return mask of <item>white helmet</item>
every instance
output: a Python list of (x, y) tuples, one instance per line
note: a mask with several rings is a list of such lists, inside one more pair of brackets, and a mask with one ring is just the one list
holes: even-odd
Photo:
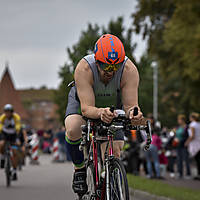
[(6, 104), (4, 107), (4, 111), (9, 111), (13, 112), (14, 110), (12, 105), (10, 104)]

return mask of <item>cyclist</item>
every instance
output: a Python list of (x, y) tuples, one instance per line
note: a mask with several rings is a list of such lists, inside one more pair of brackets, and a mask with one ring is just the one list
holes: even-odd
[[(72, 188), (73, 188), (74, 192), (81, 196), (87, 192), (86, 175), (86, 170), (84, 164), (84, 160), (83, 153), (79, 149), (79, 145), (81, 141), (81, 125), (85, 123), (81, 115), (91, 118), (96, 119), (100, 118), (104, 123), (110, 123), (115, 116), (115, 113), (110, 112), (110, 106), (114, 104), (116, 108), (121, 108), (121, 104), (129, 118), (137, 121), (142, 119), (142, 113), (138, 105), (138, 91), (139, 77), (137, 69), (131, 60), (126, 57), (124, 47), (119, 38), (110, 34), (105, 34), (99, 38), (95, 45), (94, 54), (88, 55), (81, 59), (76, 68), (74, 73), (75, 81), (75, 86), (71, 88), (68, 97), (68, 103), (66, 111), (65, 125), (66, 129), (66, 143), (67, 149), (71, 156), (74, 166), (75, 171), (74, 172)], [(122, 149), (124, 142), (124, 133), (119, 131), (115, 136), (114, 140), (114, 153), (116, 157), (120, 157), (120, 150)], [(138, 115), (133, 117), (133, 108), (138, 106)]]
[[(16, 173), (17, 165), (17, 151), (16, 147), (17, 135), (19, 132), (21, 128), (21, 124), (20, 117), (17, 113), (15, 113), (12, 105), (10, 104), (6, 104), (4, 107), (4, 112), (0, 117), (0, 134), (2, 135), (2, 139), (0, 142), (0, 152), (3, 156), (4, 153), (5, 141), (8, 140), (11, 142), (13, 154), (12, 163), (13, 168), (12, 172), (12, 176), (13, 180), (17, 180), (17, 171)], [(2, 159), (1, 162), (1, 166), (3, 169), (4, 163), (4, 159)]]

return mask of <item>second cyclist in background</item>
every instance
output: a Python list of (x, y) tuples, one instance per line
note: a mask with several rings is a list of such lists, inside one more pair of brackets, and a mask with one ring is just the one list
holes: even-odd
[(13, 168), (12, 173), (12, 178), (13, 180), (17, 180), (17, 166), (18, 162), (17, 155), (17, 147), (16, 145), (17, 137), (21, 128), (21, 120), (20, 116), (16, 113), (15, 113), (12, 105), (10, 104), (6, 104), (4, 107), (4, 112), (0, 117), (0, 132), (1, 138), (0, 145), (1, 163), (1, 168), (5, 167), (4, 166), (4, 157), (5, 141), (8, 140), (9, 140), (12, 146), (13, 157), (12, 158), (12, 164)]

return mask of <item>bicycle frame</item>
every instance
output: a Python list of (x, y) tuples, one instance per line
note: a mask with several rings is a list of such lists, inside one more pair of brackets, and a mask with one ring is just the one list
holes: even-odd
[[(102, 141), (105, 141), (107, 143), (104, 155), (104, 163), (106, 174), (108, 174), (109, 165), (109, 161), (113, 158), (114, 158), (113, 145), (113, 133), (109, 131), (107, 135), (108, 136), (98, 136), (97, 134), (98, 130), (97, 132), (94, 128), (94, 124), (93, 122), (89, 122), (88, 125), (88, 130), (87, 135), (83, 133), (83, 139), (82, 143), (80, 144), (83, 145), (84, 149), (85, 160), (87, 160), (87, 162), (93, 162), (94, 166), (95, 176), (96, 181), (95, 184), (95, 190), (96, 192), (99, 188), (100, 189), (102, 193), (103, 188), (100, 188), (100, 178), (98, 160), (98, 144), (101, 144)], [(110, 191), (109, 176), (106, 176), (106, 191)], [(89, 154), (87, 151), (85, 148), (87, 146), (85, 146), (87, 142), (90, 142)], [(91, 151), (92, 153), (92, 160), (89, 155), (90, 155)], [(101, 197), (97, 195), (97, 200), (101, 199), (99, 198)], [(92, 136), (91, 138), (90, 136), (90, 132)], [(86, 140), (88, 141), (86, 142), (87, 141), (83, 141)], [(100, 159), (102, 159), (101, 156)]]
[[(123, 124), (114, 124), (106, 125), (102, 124), (102, 122), (98, 120), (86, 119), (87, 125), (81, 126), (82, 130), (82, 141), (78, 149), (83, 150), (86, 167), (93, 163), (95, 181), (94, 179), (94, 190), (90, 194), (93, 199), (100, 200), (104, 200), (106, 194), (106, 200), (110, 200), (110, 194), (111, 190), (110, 177), (109, 173), (111, 160), (115, 158), (113, 150), (113, 137), (116, 131), (120, 129), (130, 130), (131, 127), (134, 130), (142, 130), (142, 129), (146, 131), (147, 139), (146, 144), (144, 150), (148, 150), (151, 142), (151, 131), (149, 123), (147, 120), (146, 126), (142, 127), (135, 126), (129, 123), (129, 119), (122, 115), (118, 119)], [(102, 183), (101, 172), (102, 168), (99, 167), (98, 162), (98, 157), (102, 162), (102, 157), (98, 153), (102, 154), (101, 150), (99, 153), (99, 144), (102, 144), (102, 141), (106, 142), (106, 148), (105, 148), (103, 165), (105, 168), (105, 173), (106, 177)], [(106, 136), (101, 136), (99, 130), (106, 130)], [(118, 122), (117, 120), (113, 122)]]

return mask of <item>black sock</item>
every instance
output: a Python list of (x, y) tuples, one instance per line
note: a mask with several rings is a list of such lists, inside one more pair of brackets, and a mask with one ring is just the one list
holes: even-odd
[(76, 169), (75, 168), (75, 172), (85, 172), (86, 171), (86, 167), (82, 167), (84, 168)]

